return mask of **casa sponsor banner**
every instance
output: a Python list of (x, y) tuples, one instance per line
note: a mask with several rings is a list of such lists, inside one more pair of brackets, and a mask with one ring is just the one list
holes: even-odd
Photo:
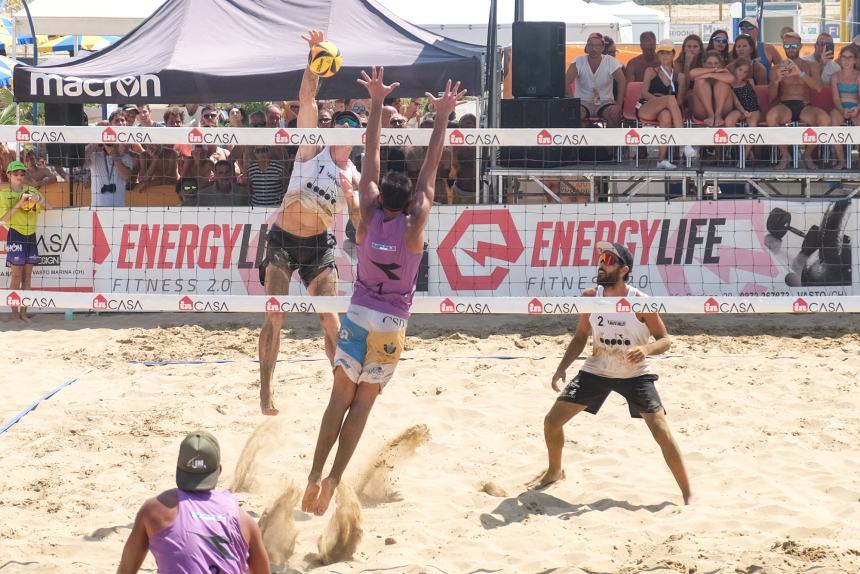
[[(860, 296), (832, 297), (695, 297), (611, 298), (581, 297), (556, 298), (492, 297), (443, 297), (422, 296), (415, 299), (412, 312), (417, 314), (468, 315), (500, 314), (567, 315), (584, 313), (748, 314), (753, 313), (860, 313)], [(71, 309), (104, 312), (172, 312), (195, 313), (268, 312), (297, 313), (345, 313), (349, 305), (349, 297), (253, 296), (219, 295), (92, 293), (0, 290), (0, 311), (22, 306), (35, 310), (47, 311)]]
[[(596, 129), (529, 128), (509, 129), (449, 129), (446, 133), (446, 144), (450, 146), (597, 146), (702, 145), (711, 146), (734, 145), (800, 145), (813, 144), (840, 145), (860, 143), (860, 127), (691, 128), (630, 128)], [(41, 126), (0, 126), (0, 141), (15, 141), (22, 144), (59, 143), (149, 144), (216, 145), (365, 145), (365, 130), (276, 128), (209, 128), (187, 127), (176, 128)], [(383, 129), (380, 145), (425, 146), (429, 144), (432, 129)]]
[[(31, 285), (33, 289), (92, 291), (92, 242), (89, 225), (81, 223), (81, 212), (77, 210), (50, 210), (39, 215), (37, 231), (37, 248), (40, 260), (33, 268)], [(0, 285), (9, 285), (10, 270), (5, 264), (8, 251), (16, 247), (7, 245), (8, 228), (0, 224)]]
[[(103, 293), (217, 295), (262, 295), (266, 293), (261, 278), (260, 267), (266, 256), (266, 234), (275, 222), (275, 209), (235, 208), (182, 208), (157, 210), (102, 209), (82, 212), (90, 215), (94, 263), (93, 284), (95, 291)], [(355, 244), (344, 234), (345, 218), (339, 214), (335, 219), (336, 257), (341, 295), (351, 294), (355, 265), (354, 260)], [(306, 296), (307, 292), (296, 273), (290, 283), (290, 294)]]
[(860, 268), (858, 200), (837, 201), (782, 201), (776, 200), (615, 203), (611, 204), (456, 207), (435, 210), (428, 229), (428, 239), (435, 248), (430, 250), (429, 295), (455, 295), (545, 297), (577, 295), (597, 282), (597, 243), (604, 240), (626, 245), (635, 259), (628, 283), (650, 295), (731, 297), (790, 296), (843, 296), (860, 294)]

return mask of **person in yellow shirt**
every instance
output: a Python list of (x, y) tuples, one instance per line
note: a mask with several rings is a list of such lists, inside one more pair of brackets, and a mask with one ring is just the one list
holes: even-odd
[[(6, 173), (9, 179), (7, 186), (0, 190), (0, 224), (9, 228), (6, 247), (7, 255), (6, 266), (10, 268), (10, 290), (30, 290), (33, 265), (39, 262), (36, 229), (39, 213), (49, 208), (44, 196), (36, 189), (24, 184), (27, 169), (24, 163), (16, 160), (9, 163), (6, 169)], [(29, 323), (24, 306), (11, 308), (13, 320), (25, 323)]]

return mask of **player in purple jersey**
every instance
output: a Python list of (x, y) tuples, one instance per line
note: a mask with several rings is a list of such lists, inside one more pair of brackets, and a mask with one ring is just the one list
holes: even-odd
[[(356, 232), (358, 271), (350, 307), (341, 324), (334, 364), (334, 383), (329, 403), (323, 417), (306, 490), (301, 505), (303, 511), (324, 515), (360, 438), (375, 400), (392, 376), (401, 354), (425, 240), (424, 231), (434, 199), (436, 174), (443, 149), (448, 116), (465, 93), (449, 80), (442, 96), (438, 98), (426, 94), (434, 106), (436, 117), (427, 153), (414, 190), (408, 177), (401, 173), (389, 172), (380, 180), (380, 138), (383, 101), (399, 84), (384, 85), (382, 68), (373, 68), (370, 77), (364, 72), (358, 82), (367, 88), (372, 101), (366, 134), (366, 153), (359, 185), (359, 204), (361, 220)], [(322, 481), (323, 467), (336, 440), (338, 446), (330, 474)]]

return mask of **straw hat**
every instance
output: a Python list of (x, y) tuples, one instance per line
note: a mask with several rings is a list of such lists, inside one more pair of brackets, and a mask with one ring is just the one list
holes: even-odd
[(671, 39), (662, 39), (656, 48), (656, 53), (664, 52), (668, 52), (675, 53), (675, 47)]

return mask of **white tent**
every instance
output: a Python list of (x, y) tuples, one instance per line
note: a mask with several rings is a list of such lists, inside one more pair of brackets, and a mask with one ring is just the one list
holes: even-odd
[[(457, 40), (482, 45), (486, 43), (490, 0), (431, 0), (430, 4), (411, 0), (377, 0), (398, 16), (431, 32)], [(624, 43), (632, 41), (632, 25), (630, 20), (612, 13), (605, 8), (578, 0), (527, 0), (524, 5), (524, 16), (526, 21), (566, 21), (566, 42), (584, 42), (590, 33), (599, 32), (613, 37), (617, 42)], [(514, 19), (514, 0), (498, 0), (498, 27), (497, 38), (500, 45), (511, 44), (511, 25)]]
[(669, 37), (669, 30), (670, 20), (662, 12), (637, 4), (631, 0), (591, 0), (592, 5), (601, 6), (614, 15), (627, 19), (632, 23), (632, 39), (635, 43), (642, 32), (649, 31), (653, 32), (658, 40)]
[[(166, 0), (29, 0), (28, 5), (31, 13), (36, 34), (63, 35), (71, 34), (84, 35), (125, 35), (153, 13)], [(13, 16), (15, 36), (31, 35), (26, 11), (22, 9)]]

